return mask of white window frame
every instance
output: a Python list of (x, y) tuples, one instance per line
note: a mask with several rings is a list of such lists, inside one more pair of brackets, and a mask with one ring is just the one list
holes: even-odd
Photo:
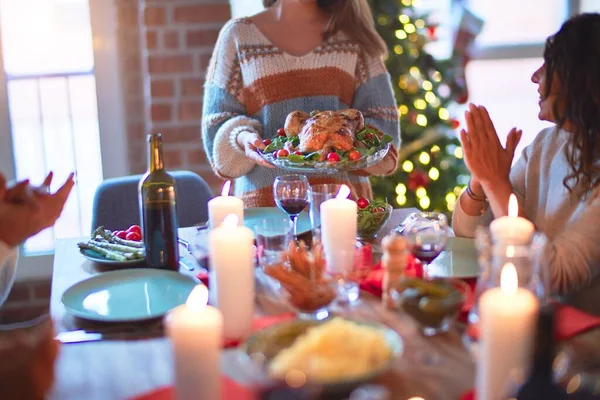
[[(89, 0), (90, 13), (94, 48), (94, 74), (96, 82), (98, 114), (102, 165), (104, 179), (127, 175), (130, 173), (128, 155), (124, 91), (121, 76), (118, 48), (118, 24), (116, 0)], [(15, 178), (15, 171), (6, 81), (0, 39), (0, 169), (9, 181)], [(51, 254), (21, 256), (18, 261), (17, 280), (40, 279), (51, 277), (54, 257), (53, 251)]]

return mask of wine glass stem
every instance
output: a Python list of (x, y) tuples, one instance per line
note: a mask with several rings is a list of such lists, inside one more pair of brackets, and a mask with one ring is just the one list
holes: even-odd
[(297, 215), (290, 215), (290, 218), (292, 222), (293, 226), (293, 232), (294, 240), (296, 240), (297, 232)]
[(428, 269), (429, 263), (427, 262), (422, 262), (423, 275), (423, 279), (427, 280), (431, 277), (429, 275), (429, 271)]

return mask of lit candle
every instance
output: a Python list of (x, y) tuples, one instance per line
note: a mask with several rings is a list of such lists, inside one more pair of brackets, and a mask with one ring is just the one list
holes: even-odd
[(218, 309), (207, 305), (208, 291), (204, 285), (197, 285), (188, 297), (186, 304), (179, 306), (167, 314), (165, 323), (168, 336), (171, 340), (174, 353), (175, 369), (175, 387), (177, 399), (184, 400), (195, 398), (202, 399), (220, 399), (220, 361), (222, 340), (223, 320), (221, 313)]
[(357, 232), (357, 203), (347, 198), (351, 192), (347, 185), (342, 185), (339, 190), (335, 198), (327, 200), (321, 204), (320, 208), (321, 228), (321, 238), (327, 267), (330, 272), (339, 273), (344, 272), (344, 268), (349, 268), (353, 266), (355, 243)]
[(511, 194), (509, 199), (508, 216), (503, 216), (492, 221), (490, 225), (490, 230), (493, 237), (497, 242), (508, 243), (514, 245), (525, 245), (531, 242), (535, 229), (534, 225), (528, 220), (518, 216), (518, 201), (515, 195)]
[(210, 268), (209, 287), (211, 304), (215, 305), (223, 314), (224, 322), (224, 338), (234, 340), (243, 339), (250, 333), (253, 321), (255, 288), (254, 283), (254, 235), (252, 230), (244, 226), (238, 226), (238, 217), (234, 214), (229, 214), (221, 225), (211, 231), (209, 235), (209, 243), (210, 255), (209, 262)]
[(221, 196), (218, 196), (212, 199), (208, 202), (209, 224), (210, 228), (214, 228), (221, 224), (227, 215), (234, 214), (238, 216), (238, 223), (242, 226), (244, 219), (244, 205), (242, 199), (229, 195), (231, 185), (231, 181), (227, 181), (223, 186)]
[(476, 377), (476, 389), (477, 397), (483, 399), (503, 399), (509, 396), (510, 385), (518, 384), (518, 379), (526, 378), (533, 354), (533, 342), (536, 321), (539, 304), (537, 299), (530, 291), (518, 287), (518, 278), (515, 266), (511, 263), (506, 263), (502, 269), (500, 288), (489, 289), (482, 294), (479, 305), (480, 311), (480, 349), (477, 366)]

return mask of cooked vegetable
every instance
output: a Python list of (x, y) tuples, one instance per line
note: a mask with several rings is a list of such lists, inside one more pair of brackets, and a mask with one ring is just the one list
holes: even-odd
[(120, 262), (124, 262), (128, 260), (127, 256), (121, 253), (115, 252), (99, 246), (92, 244), (91, 241), (86, 243), (85, 242), (77, 243), (80, 248), (93, 250), (101, 255), (106, 258), (112, 260)]
[(144, 247), (143, 243), (138, 241), (124, 240), (118, 237), (112, 232), (109, 230), (107, 230), (102, 226), (95, 230), (92, 236), (94, 238), (100, 236), (107, 241), (110, 242), (127, 246), (139, 248), (143, 248)]

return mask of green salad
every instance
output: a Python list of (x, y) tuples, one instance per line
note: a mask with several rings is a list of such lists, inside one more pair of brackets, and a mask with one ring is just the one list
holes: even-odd
[[(391, 136), (383, 133), (374, 127), (370, 126), (366, 126), (355, 134), (354, 147), (348, 151), (342, 151), (336, 150), (332, 151), (326, 155), (326, 160), (330, 163), (349, 163), (354, 162), (371, 155), (383, 148), (394, 140)], [(323, 155), (320, 151), (307, 153), (299, 151), (300, 139), (296, 136), (287, 137), (284, 128), (279, 128), (276, 138), (263, 140), (265, 147), (262, 153), (266, 155), (270, 155), (277, 159), (282, 159), (292, 163), (300, 163), (304, 164), (312, 162), (325, 161), (320, 159)]]
[(369, 200), (362, 198), (357, 200), (358, 211), (357, 218), (357, 228), (359, 237), (364, 238), (374, 238), (381, 228), (389, 218), (391, 214), (391, 208), (387, 202), (379, 200)]

